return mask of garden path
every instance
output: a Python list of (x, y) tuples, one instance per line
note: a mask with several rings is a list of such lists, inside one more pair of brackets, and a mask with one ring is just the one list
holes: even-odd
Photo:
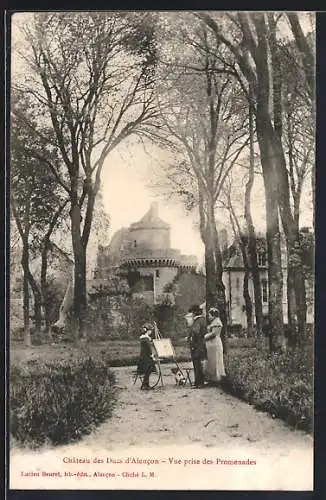
[[(192, 457), (230, 459), (247, 459), (256, 460), (256, 466), (225, 466), (222, 474), (217, 474), (208, 466), (203, 473), (195, 473), (194, 464), (173, 471), (160, 468), (161, 480), (158, 488), (169, 489), (168, 485), (175, 489), (181, 488), (183, 473), (187, 485), (186, 489), (207, 489), (215, 477), (214, 488), (235, 489), (312, 489), (313, 441), (312, 437), (303, 432), (290, 429), (282, 422), (225, 393), (221, 389), (211, 387), (193, 391), (189, 386), (176, 386), (169, 366), (165, 364), (162, 368), (164, 376), (164, 386), (150, 391), (140, 391), (139, 384), (133, 385), (133, 367), (114, 368), (120, 390), (117, 404), (112, 417), (101, 425), (91, 434), (78, 443), (68, 446), (44, 450), (34, 453), (19, 449), (12, 449), (11, 465), (16, 477), (17, 460), (27, 460), (42, 467), (46, 464), (63, 456), (77, 457), (89, 455), (100, 457), (145, 457), (164, 457), (163, 464), (170, 457)], [(122, 489), (135, 488), (154, 488), (148, 482), (143, 484), (138, 477), (138, 482), (129, 481)], [(101, 481), (96, 482), (98, 489), (109, 488), (106, 479), (101, 487)], [(25, 477), (24, 488), (28, 488)]]

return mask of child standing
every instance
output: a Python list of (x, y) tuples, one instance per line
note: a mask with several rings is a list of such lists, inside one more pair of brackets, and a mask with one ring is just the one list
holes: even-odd
[(139, 338), (140, 342), (140, 353), (139, 360), (137, 368), (137, 375), (143, 375), (141, 390), (146, 390), (150, 389), (149, 384), (149, 377), (151, 373), (156, 372), (156, 369), (154, 361), (153, 353), (154, 345), (153, 347), (154, 326), (149, 323), (145, 323), (142, 328), (142, 333)]

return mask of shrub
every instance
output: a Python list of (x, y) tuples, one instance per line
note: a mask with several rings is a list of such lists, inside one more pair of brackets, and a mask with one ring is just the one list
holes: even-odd
[(96, 341), (100, 341), (120, 339), (130, 339), (139, 338), (141, 327), (144, 323), (154, 321), (155, 318), (153, 306), (148, 305), (143, 299), (132, 299), (129, 297), (108, 297), (104, 300), (94, 301), (88, 309), (86, 322), (87, 324), (89, 340)]
[(49, 442), (53, 444), (66, 444), (79, 439), (82, 435), (87, 434), (98, 424), (106, 419), (111, 413), (115, 399), (114, 376), (108, 369), (104, 360), (95, 360), (90, 357), (84, 358), (78, 360), (74, 359), (57, 361), (46, 363), (32, 360), (20, 366), (11, 366), (10, 424), (12, 436), (19, 442), (36, 446)]
[(125, 339), (138, 339), (141, 332), (141, 328), (144, 323), (156, 321), (162, 336), (174, 339), (183, 338), (186, 334), (186, 324), (184, 318), (184, 312), (174, 305), (161, 304), (153, 305), (147, 304), (145, 300), (141, 298), (119, 297), (108, 297), (108, 300), (95, 302), (88, 308), (87, 319), (87, 326), (89, 334), (89, 339), (93, 341), (99, 341)]
[(163, 337), (169, 337), (174, 340), (177, 340), (183, 338), (187, 335), (187, 329), (186, 322), (184, 318), (184, 313), (178, 306), (174, 305), (164, 304), (156, 304), (154, 310), (156, 320), (160, 331)]
[(241, 353), (230, 350), (226, 358), (226, 366), (227, 376), (224, 382), (224, 389), (252, 404), (259, 410), (266, 411), (275, 417), (283, 419), (287, 423), (297, 428), (312, 432), (313, 426), (313, 361), (311, 348), (307, 347), (303, 349), (290, 351), (282, 354), (271, 354), (253, 349)]

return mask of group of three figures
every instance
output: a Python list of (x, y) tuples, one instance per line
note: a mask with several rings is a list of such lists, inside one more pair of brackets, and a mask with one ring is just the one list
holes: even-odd
[(201, 388), (207, 385), (215, 385), (219, 383), (225, 375), (223, 355), (223, 346), (221, 338), (222, 323), (219, 315), (219, 311), (215, 308), (208, 309), (207, 324), (202, 310), (199, 306), (195, 305), (189, 311), (186, 317), (189, 329), (189, 334), (187, 338), (189, 344), (194, 370), (194, 388)]
[[(202, 310), (199, 306), (195, 305), (189, 311), (185, 317), (189, 329), (189, 333), (187, 337), (194, 369), (194, 388), (200, 388), (206, 385), (216, 385), (225, 375), (223, 356), (223, 348), (221, 337), (222, 323), (220, 319), (218, 310), (214, 308), (209, 309), (207, 317), (208, 323), (207, 325)], [(142, 376), (142, 382), (141, 389), (145, 390), (149, 388), (149, 378), (151, 373), (156, 370), (152, 346), (155, 333), (154, 326), (149, 323), (145, 323), (142, 328), (142, 332), (140, 336), (140, 355), (137, 369), (137, 373)]]

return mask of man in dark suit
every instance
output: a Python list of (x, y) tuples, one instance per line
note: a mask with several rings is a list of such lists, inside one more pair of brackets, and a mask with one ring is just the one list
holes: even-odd
[(192, 314), (192, 324), (190, 327), (190, 331), (188, 336), (188, 340), (194, 369), (194, 374), (195, 380), (194, 387), (199, 388), (204, 387), (204, 374), (203, 370), (202, 361), (207, 358), (207, 354), (204, 336), (205, 336), (206, 332), (206, 322), (201, 309), (198, 305), (194, 305), (189, 309), (189, 313)]

